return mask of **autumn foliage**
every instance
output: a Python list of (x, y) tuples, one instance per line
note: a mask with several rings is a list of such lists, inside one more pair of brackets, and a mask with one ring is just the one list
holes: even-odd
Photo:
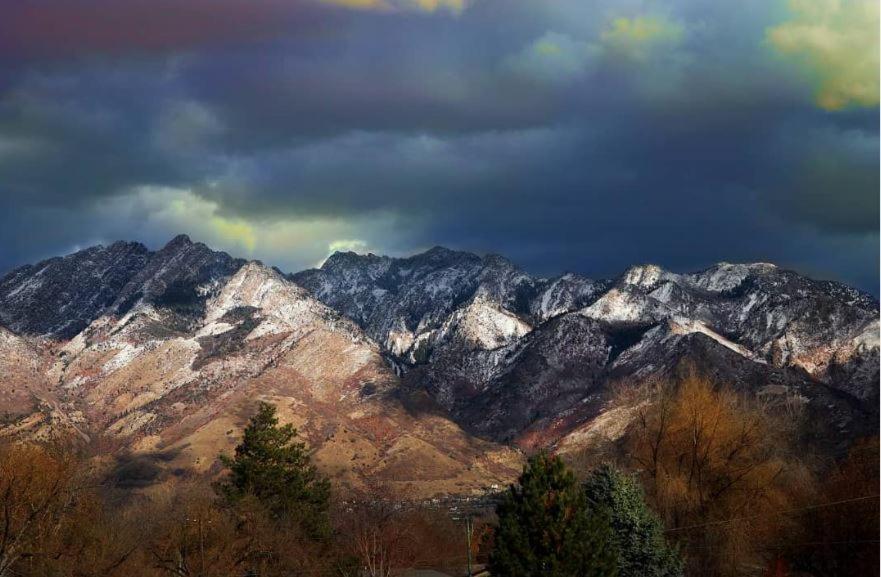
[[(615, 467), (590, 465), (578, 481), (561, 460), (544, 454), (532, 459), (521, 478), (501, 501), (496, 520), (477, 519), (471, 554), (478, 562), (489, 562), (499, 575), (567, 574), (678, 575), (716, 577), (763, 575), (778, 577), (878, 575), (878, 438), (861, 440), (842, 458), (810, 452), (784, 417), (727, 387), (692, 374), (681, 381), (653, 386), (634, 399), (634, 418), (616, 447)], [(279, 424), (265, 405), (257, 414), (235, 456), (224, 460), (230, 470), (219, 484), (199, 477), (143, 491), (113, 489), (96, 463), (74, 451), (44, 445), (11, 443), (0, 445), (0, 577), (395, 577), (407, 568), (431, 568), (461, 575), (467, 559), (465, 517), (443, 507), (403, 500), (378, 487), (360, 494), (330, 489), (292, 428)]]
[(658, 389), (650, 403), (640, 410), (625, 442), (633, 467), (641, 473), (648, 493), (670, 534), (680, 543), (692, 566), (699, 566), (703, 575), (739, 575), (747, 566), (763, 566), (763, 546), (777, 541), (787, 530), (787, 519), (781, 519), (778, 513), (797, 504), (800, 467), (789, 460), (774, 438), (765, 415), (730, 389), (716, 388), (706, 379), (691, 374), (676, 387)]
[[(789, 575), (792, 566), (811, 570), (810, 575), (839, 575), (878, 574), (823, 569), (831, 563), (841, 565), (845, 556), (850, 566), (877, 567), (878, 487), (878, 445), (854, 449), (857, 453), (830, 473), (828, 461), (798, 442), (797, 428), (785, 415), (762, 406), (753, 398), (693, 373), (676, 383), (657, 385), (641, 406), (623, 441), (624, 462), (642, 478), (649, 500), (666, 526), (665, 534), (679, 545), (687, 561), (687, 574), (712, 577), (756, 574)], [(836, 501), (863, 496), (868, 497), (847, 508)], [(857, 555), (861, 547), (872, 554)]]

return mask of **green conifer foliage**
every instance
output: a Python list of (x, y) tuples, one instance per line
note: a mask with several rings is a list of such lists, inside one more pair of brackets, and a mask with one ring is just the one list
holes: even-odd
[(609, 520), (613, 541), (618, 553), (619, 577), (681, 577), (683, 573), (683, 563), (677, 551), (666, 542), (661, 522), (645, 503), (642, 489), (636, 480), (608, 465), (604, 465), (593, 472), (584, 484), (584, 489), (590, 508)]
[(497, 509), (499, 524), (494, 536), (494, 549), (491, 553), (489, 571), (495, 577), (613, 577), (617, 575), (615, 554), (607, 522), (603, 516), (589, 511), (585, 497), (573, 474), (558, 457), (539, 454), (529, 460), (517, 484), (510, 487)]
[(318, 474), (303, 443), (297, 441), (297, 431), (291, 424), (279, 426), (275, 406), (261, 401), (257, 414), (250, 421), (244, 432), (242, 442), (236, 447), (234, 457), (221, 456), (222, 463), (230, 470), (230, 477), (221, 487), (221, 491), (228, 500), (233, 503), (249, 497), (255, 498), (277, 519), (296, 524), (308, 537), (319, 538), (329, 534), (328, 512), (330, 493), (330, 482)]

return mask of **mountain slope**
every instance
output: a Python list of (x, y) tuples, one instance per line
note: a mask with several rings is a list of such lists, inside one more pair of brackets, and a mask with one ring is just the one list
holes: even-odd
[(465, 428), (483, 437), (529, 446), (551, 443), (609, 408), (611, 384), (619, 382), (637, 383), (669, 374), (672, 367), (701, 360), (699, 354), (722, 348), (738, 356), (737, 369), (719, 372), (719, 378), (755, 393), (763, 381), (784, 378), (793, 397), (805, 393), (818, 408), (828, 396), (841, 392), (856, 401), (847, 406), (854, 415), (833, 417), (858, 425), (841, 424), (840, 431), (862, 430), (877, 417), (878, 383), (878, 303), (869, 296), (837, 283), (814, 281), (766, 263), (718, 265), (697, 273), (676, 274), (652, 265), (633, 266), (616, 279), (598, 282), (568, 274), (551, 280), (530, 277), (498, 256), (481, 257), (437, 248), (406, 259), (337, 253), (320, 268), (292, 276), (322, 301), (357, 320), (395, 360), (411, 388), (423, 388)]
[[(36, 371), (45, 375), (54, 402), (27, 409), (25, 401), (7, 404), (25, 407), (5, 430), (6, 434), (44, 436), (48, 430), (60, 435), (72, 428), (89, 442), (120, 458), (119, 480), (130, 485), (172, 479), (173, 474), (216, 473), (218, 453), (231, 450), (258, 398), (276, 402), (282, 417), (297, 424), (316, 452), (316, 460), (341, 483), (362, 489), (377, 481), (417, 495), (475, 492), (487, 484), (507, 482), (520, 466), (520, 454), (508, 448), (473, 438), (443, 415), (415, 415), (395, 397), (398, 378), (375, 344), (357, 325), (321, 303), (275, 271), (259, 263), (239, 261), (178, 238), (148, 259), (97, 318), (70, 340), (41, 336), (33, 342), (3, 330), (19, 364), (31, 350), (43, 350), (35, 355)], [(4, 387), (15, 387), (18, 378), (2, 366)]]
[(630, 413), (617, 392), (658, 380), (676, 380), (690, 366), (777, 407), (797, 407), (811, 420), (813, 440), (838, 453), (855, 437), (875, 430), (878, 420), (878, 302), (838, 283), (814, 281), (768, 264), (721, 264), (696, 273), (678, 274), (650, 265), (633, 266), (616, 279), (596, 281), (570, 274), (550, 279), (532, 277), (498, 255), (481, 256), (439, 248), (404, 259), (338, 252), (319, 268), (286, 276), (258, 262), (237, 259), (180, 236), (155, 253), (136, 243), (116, 243), (14, 270), (0, 280), (0, 337), (0, 408), (6, 416), (2, 434), (43, 438), (70, 435), (117, 459), (115, 476), (130, 485), (170, 480), (176, 475), (217, 472), (217, 453), (230, 449), (258, 399), (276, 402), (283, 418), (296, 424), (314, 449), (319, 464), (341, 482), (362, 489), (377, 481), (413, 494), (466, 493), (513, 478), (523, 457), (516, 449), (557, 448), (565, 450), (622, 432)]
[(60, 338), (69, 338), (77, 334), (114, 302), (127, 283), (145, 266), (151, 255), (147, 248), (139, 243), (117, 242), (107, 247), (99, 246), (15, 269), (0, 279), (0, 322), (16, 333), (30, 335), (43, 335)]
[(335, 252), (321, 267), (291, 275), (291, 279), (307, 289), (317, 298), (354, 320), (391, 354), (412, 361), (425, 349), (424, 340), (437, 338), (435, 334), (454, 312), (474, 301), (494, 306), (511, 319), (511, 334), (496, 333), (503, 341), (523, 335), (522, 325), (532, 326), (566, 310), (586, 304), (601, 288), (600, 284), (572, 274), (551, 280), (532, 278), (499, 255), (482, 256), (436, 247), (427, 252), (403, 259)]

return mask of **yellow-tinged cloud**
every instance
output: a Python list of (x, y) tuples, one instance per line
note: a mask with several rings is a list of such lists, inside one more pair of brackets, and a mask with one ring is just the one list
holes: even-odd
[(816, 101), (821, 108), (836, 110), (851, 106), (878, 106), (879, 100), (879, 0), (790, 0), (789, 5), (792, 19), (766, 31), (767, 40), (780, 53), (798, 62), (814, 78)]
[(365, 241), (358, 239), (337, 239), (329, 243), (328, 248), (328, 255), (332, 254), (336, 252), (353, 252), (362, 253), (367, 250), (367, 244)]
[(644, 16), (632, 18), (615, 18), (607, 29), (602, 32), (600, 40), (604, 48), (619, 55), (638, 60), (647, 59), (656, 48), (663, 46), (675, 46), (681, 42), (684, 36), (683, 26), (660, 16)]
[(544, 56), (554, 56), (559, 54), (562, 52), (561, 47), (556, 43), (546, 38), (535, 42), (534, 49), (537, 54)]
[[(397, 227), (395, 215), (374, 213), (363, 219), (326, 216), (281, 217), (270, 219), (230, 214), (223, 210), (220, 202), (200, 195), (189, 189), (157, 186), (140, 186), (99, 206), (97, 214), (107, 221), (131, 222), (148, 237), (164, 234), (169, 238), (181, 232), (186, 233), (216, 249), (224, 250), (236, 256), (262, 259), (267, 262), (282, 265), (294, 270), (318, 264), (335, 251), (382, 252), (382, 248), (365, 239), (392, 238)], [(133, 237), (138, 235), (138, 230), (132, 230)]]
[(426, 11), (433, 12), (442, 8), (450, 10), (457, 13), (461, 12), (466, 6), (466, 0), (415, 0), (415, 4), (420, 8)]
[(257, 234), (253, 225), (243, 219), (226, 217), (218, 213), (218, 206), (214, 203), (203, 200), (188, 192), (175, 189), (147, 188), (140, 191), (153, 199), (162, 198), (168, 203), (156, 212), (161, 220), (189, 228), (195, 226), (206, 236), (223, 244), (245, 250), (250, 255), (257, 245)]
[(381, 0), (321, 0), (323, 3), (336, 5), (354, 9), (379, 9), (388, 8), (387, 3)]
[[(685, 34), (683, 25), (662, 16), (648, 15), (631, 18), (621, 17), (613, 20), (595, 37), (591, 39), (573, 37), (567, 34), (549, 31), (536, 39), (505, 61), (505, 66), (520, 76), (534, 80), (551, 83), (566, 83), (583, 77), (604, 64), (622, 65), (640, 75), (641, 82), (655, 90), (675, 81), (677, 73), (686, 58), (680, 50)], [(658, 74), (647, 71), (649, 67), (659, 70)]]
[(594, 44), (575, 39), (565, 34), (554, 32), (547, 32), (507, 60), (506, 65), (510, 70), (523, 77), (539, 81), (554, 83), (567, 82), (581, 76), (591, 68), (599, 56), (599, 48)]
[(428, 12), (435, 12), (439, 10), (447, 10), (456, 14), (460, 13), (466, 8), (467, 0), (320, 0), (321, 2), (358, 10), (382, 10), (386, 11), (407, 10), (418, 10)]

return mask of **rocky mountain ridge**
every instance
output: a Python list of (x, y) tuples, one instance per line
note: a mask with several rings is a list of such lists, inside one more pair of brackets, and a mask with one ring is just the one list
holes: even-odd
[(531, 277), (498, 255), (483, 257), (438, 248), (403, 260), (350, 253), (333, 255), (321, 268), (298, 273), (290, 277), (325, 303), (352, 318), (394, 358), (412, 387), (425, 390), (466, 429), (484, 437), (529, 447), (554, 443), (608, 409), (610, 384), (667, 377), (684, 364), (703, 364), (701, 355), (731, 359), (715, 368), (719, 379), (756, 393), (767, 384), (786, 382), (775, 389), (782, 397), (803, 398), (813, 408), (848, 415), (836, 425), (845, 435), (861, 431), (877, 420), (878, 382), (878, 303), (872, 297), (839, 283), (812, 280), (768, 263), (738, 264), (721, 263), (697, 273), (677, 274), (653, 265), (633, 266), (615, 279), (597, 281), (570, 274), (550, 279)]
[(676, 274), (651, 265), (632, 267), (613, 280), (592, 280), (572, 273), (549, 279), (533, 277), (498, 255), (479, 256), (438, 247), (406, 259), (336, 252), (319, 268), (286, 275), (259, 262), (237, 259), (180, 235), (155, 253), (137, 243), (117, 242), (19, 268), (0, 278), (0, 408), (6, 416), (2, 434), (44, 437), (71, 434), (90, 443), (103, 443), (123, 471), (128, 460), (146, 460), (138, 484), (216, 469), (216, 453), (230, 448), (257, 398), (276, 402), (283, 417), (299, 425), (324, 469), (356, 488), (380, 481), (428, 494), (472, 492), (515, 475), (524, 449), (547, 447), (569, 450), (589, 439), (620, 434), (627, 408), (616, 405), (615, 390), (655, 379), (672, 378), (686, 365), (697, 366), (724, 382), (775, 403), (797, 403), (817, 423), (815, 436), (835, 448), (877, 426), (878, 378), (878, 303), (871, 297), (838, 283), (815, 281), (768, 264), (720, 264), (698, 273)]

